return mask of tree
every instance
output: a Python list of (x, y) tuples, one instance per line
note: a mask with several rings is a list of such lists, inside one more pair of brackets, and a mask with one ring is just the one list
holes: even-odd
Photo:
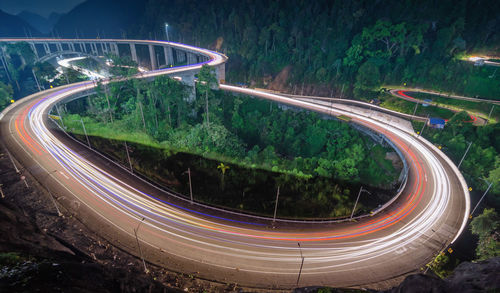
[(137, 73), (138, 71), (138, 64), (128, 57), (119, 57), (115, 55), (111, 54), (107, 54), (108, 59), (111, 59), (111, 64), (110, 72), (112, 76), (122, 76), (126, 77), (131, 76)]
[(471, 225), (471, 229), (472, 233), (481, 237), (488, 236), (498, 228), (500, 223), (498, 217), (498, 215), (494, 209), (485, 209), (481, 215), (477, 216), (472, 220)]
[(215, 106), (213, 102), (211, 106), (209, 103), (209, 96), (211, 97), (215, 96), (211, 93), (211, 89), (218, 88), (218, 81), (213, 70), (213, 68), (207, 65), (203, 65), (199, 73), (195, 76), (198, 78), (198, 82), (195, 84), (197, 96), (198, 95), (205, 98), (203, 103), (201, 99), (197, 99), (197, 109), (205, 108), (205, 114), (204, 114), (206, 121), (207, 125), (209, 125), (210, 119), (209, 120), (210, 112), (210, 108), (213, 108)]
[(13, 96), (13, 91), (11, 86), (9, 85), (7, 85), (0, 81), (0, 111), (2, 110), (10, 104)]
[(500, 255), (500, 234), (498, 230), (500, 225), (500, 221), (498, 215), (495, 210), (491, 208), (492, 209), (485, 209), (482, 214), (474, 218), (471, 223), (471, 229), (472, 233), (479, 236), (479, 241), (476, 250), (477, 257), (481, 260), (487, 259), (492, 257), (496, 257)]
[(380, 86), (380, 73), (377, 65), (369, 60), (361, 65), (356, 76), (356, 82), (354, 86), (356, 95), (361, 95)]
[(498, 215), (494, 209), (485, 209), (482, 214), (474, 218), (471, 223), (471, 227), (472, 233), (479, 236), (479, 241), (476, 250), (477, 257), (481, 260), (499, 256), (500, 254), (500, 234), (498, 230), (500, 223)]
[(490, 171), (489, 174), (488, 180), (489, 182), (493, 182), (492, 188), (492, 192), (496, 194), (500, 194), (500, 159), (497, 155), (495, 163), (495, 168)]
[(27, 43), (22, 42), (22, 43), (7, 44), (5, 47), (6, 58), (5, 59), (8, 70), (10, 75), (15, 82), (18, 91), (21, 91), (20, 83), (21, 73), (27, 65), (34, 63), (34, 53), (30, 47)]
[(382, 20), (378, 20), (373, 27), (364, 28), (362, 34), (362, 39), (369, 44), (373, 44), (379, 42), (384, 45), (385, 53), (378, 50), (368, 51), (367, 54), (371, 56), (384, 57), (388, 59), (395, 55), (400, 48), (405, 38), (407, 31), (405, 22), (394, 25), (389, 21)]

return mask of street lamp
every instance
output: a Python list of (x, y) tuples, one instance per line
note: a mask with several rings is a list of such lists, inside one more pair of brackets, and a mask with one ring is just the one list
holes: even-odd
[(492, 186), (493, 184), (493, 182), (490, 182), (483, 178), (479, 178), (483, 180), (488, 184), (489, 184), (488, 188), (486, 190), (474, 208), (470, 214), (470, 216), (471, 218), (477, 208), (488, 192)]
[(350, 217), (350, 220), (352, 220), (355, 210), (356, 207), (359, 200), (360, 196), (362, 192), (365, 192), (371, 195), (371, 194), (368, 190), (364, 189), (361, 185), (360, 191), (359, 192), (354, 206)]
[(167, 39), (168, 43), (169, 41), (168, 26), (168, 25), (169, 24), (165, 23), (165, 28)]

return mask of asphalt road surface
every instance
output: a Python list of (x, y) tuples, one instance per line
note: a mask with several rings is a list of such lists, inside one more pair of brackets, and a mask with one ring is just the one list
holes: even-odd
[(360, 115), (311, 103), (235, 87), (221, 86), (221, 89), (245, 93), (336, 116), (342, 115), (351, 117), (351, 123), (358, 123), (387, 136), (405, 155), (410, 167), (407, 184), (399, 196), (387, 207), (371, 216), (339, 223), (325, 222), (291, 222), (246, 216), (198, 205), (158, 189), (68, 137), (47, 116), (53, 104), (71, 94), (93, 87), (93, 83), (85, 82), (38, 93), (18, 101), (0, 115), (0, 136), (3, 143), (21, 166), (22, 173), (28, 171), (53, 193), (55, 198), (92, 229), (118, 246), (138, 256), (143, 255), (147, 261), (200, 277), (249, 286), (272, 288), (287, 288), (310, 285), (325, 285), (337, 287), (360, 286), (384, 287), (394, 278), (418, 270), (457, 238), (466, 225), (470, 206), (466, 183), (452, 162), (438, 149), (414, 134)]

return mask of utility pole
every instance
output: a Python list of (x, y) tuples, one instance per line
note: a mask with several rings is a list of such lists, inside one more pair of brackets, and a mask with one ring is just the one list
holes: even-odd
[(470, 217), (472, 217), (472, 216), (479, 205), (490, 189), (493, 184), (493, 182), (491, 182), (491, 183), (486, 180), (482, 178), (480, 178), (487, 182), (488, 184), (489, 182), (489, 185), (487, 189), (482, 196), (470, 214)]
[(429, 114), (428, 114), (425, 122), (424, 123), (424, 124), (421, 130), (418, 134), (418, 136), (422, 136), (423, 131), (426, 125), (429, 120)]
[(145, 219), (144, 216), (138, 225), (137, 228), (134, 229), (134, 232), (136, 239), (140, 254), (140, 256), (142, 260), (144, 266), (144, 270), (147, 275), (149, 272), (149, 271), (146, 266), (145, 260), (144, 259), (143, 254), (138, 238), (137, 234), (140, 227), (140, 226)]
[(299, 249), (301, 257), (301, 265), (300, 267), (298, 276), (296, 286), (297, 284), (297, 288), (298, 287), (300, 279), (303, 266), (304, 262), (304, 259), (301, 248), (299, 241), (297, 244), (298, 244)]
[(39, 91), (41, 91), (41, 88), (35, 73), (33, 67), (32, 69), (32, 73), (34, 77), (36, 83)]
[(368, 194), (372, 194), (365, 189), (364, 191), (362, 185), (361, 187), (354, 205), (350, 218), (350, 220), (352, 220), (355, 210), (356, 207), (359, 200), (360, 196), (363, 191), (367, 192)]
[(126, 152), (130, 168), (131, 173), (133, 173), (133, 168), (129, 154), (128, 146), (126, 141), (124, 141)]
[(188, 172), (187, 170), (189, 182), (190, 193), (191, 205), (193, 202), (193, 197), (192, 186), (191, 175), (190, 168), (188, 168)]
[(3, 184), (0, 184), (0, 192), (2, 200), (4, 197), (5, 199), (5, 196), (2, 189)]
[(0, 48), (0, 52), (3, 54), (0, 56), (0, 61), (1, 61), (7, 76), (9, 83), (11, 82), (10, 74), (7, 68), (6, 60), (4, 52), (2, 48)]
[(343, 84), (341, 89), (341, 93), (340, 98), (341, 100), (343, 98), (343, 94), (344, 86), (346, 85)]
[(494, 104), (493, 104), (489, 113), (488, 118), (486, 122), (487, 123), (488, 123), (492, 113), (495, 106)]
[(87, 143), (90, 149), (91, 147), (90, 143), (86, 130), (84, 123), (82, 118), (80, 121), (82, 125), (82, 127), (84, 131), (86, 137)]
[(273, 219), (273, 223), (274, 223), (276, 219), (277, 209), (279, 197), (280, 186), (278, 186), (276, 197), (275, 206)]
[(413, 112), (411, 120), (413, 120), (415, 116), (417, 108), (419, 103), (417, 102), (415, 106), (414, 112)]
[(165, 23), (165, 27), (167, 39), (167, 42), (169, 42), (169, 36), (168, 29), (168, 25), (169, 24)]
[(57, 205), (53, 195), (51, 192), (50, 188), (47, 185), (46, 187), (48, 192), (52, 202), (53, 202), (53, 203), (55, 207), (59, 217), (63, 216), (63, 215), (60, 211)]
[(104, 89), (104, 93), (107, 101), (109, 114), (110, 114), (110, 119), (111, 123), (115, 123), (113, 121), (113, 117), (110, 105), (110, 103), (107, 92), (107, 88), (106, 85), (103, 84)]
[(457, 168), (461, 168), (460, 167), (468, 152), (471, 146), (472, 142), (469, 142), (469, 144), (464, 154), (457, 167)]
[[(51, 199), (51, 200), (55, 207), (59, 217), (63, 216), (63, 215), (60, 211), (55, 200), (53, 195), (48, 185), (46, 185), (47, 190)], [(55, 170), (48, 173), (45, 178), (58, 171), (56, 170)]]
[(208, 88), (206, 91), (206, 110), (207, 122), (207, 126), (209, 126), (209, 115), (208, 100)]
[(19, 175), (20, 171), (19, 168), (18, 168), (13, 159), (10, 153), (4, 145), (4, 148), (6, 151), (8, 155), (10, 160), (14, 167), (16, 171), (16, 173), (18, 173)]
[(65, 128), (64, 122), (63, 121), (62, 116), (60, 112), (59, 106), (56, 104), (56, 110), (59, 116), (63, 129)]

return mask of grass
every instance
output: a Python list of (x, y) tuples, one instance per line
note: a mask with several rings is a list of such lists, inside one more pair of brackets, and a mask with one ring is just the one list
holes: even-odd
[(21, 256), (19, 253), (15, 252), (2, 252), (4, 253), (0, 253), (0, 265), (3, 266), (14, 266), (26, 260), (26, 258)]
[(481, 117), (486, 119), (493, 106), (493, 111), (489, 123), (496, 123), (500, 118), (500, 106), (494, 106), (490, 103), (478, 102), (474, 102), (470, 101), (451, 98), (443, 97), (438, 95), (427, 93), (417, 92), (413, 92), (409, 91), (411, 92), (410, 96), (423, 100), (427, 99), (431, 100), (439, 105), (447, 105), (454, 109), (459, 110), (465, 110), (471, 112), (475, 114), (482, 114)]
[(310, 174), (306, 174), (301, 171), (282, 169), (266, 164), (247, 164), (242, 160), (221, 155), (217, 153), (201, 152), (197, 152), (190, 149), (176, 149), (155, 140), (145, 132), (127, 131), (124, 121), (116, 121), (112, 124), (104, 124), (96, 121), (88, 117), (82, 117), (77, 114), (68, 114), (63, 117), (65, 127), (67, 131), (75, 134), (84, 135), (84, 130), (81, 121), (82, 118), (86, 131), (89, 136), (94, 136), (114, 140), (131, 142), (163, 150), (168, 153), (173, 153), (184, 152), (190, 154), (199, 155), (209, 159), (216, 160), (252, 169), (258, 169), (282, 173), (296, 176), (302, 178), (309, 179), (314, 176)]
[[(380, 98), (381, 102), (380, 106), (389, 109), (408, 114), (413, 114), (414, 109), (416, 104), (393, 96), (387, 93), (380, 94)], [(423, 107), (418, 105), (417, 110), (415, 115), (424, 117), (428, 115), (431, 117), (438, 117), (444, 119), (450, 119), (455, 113), (449, 109), (445, 109), (433, 106)]]

